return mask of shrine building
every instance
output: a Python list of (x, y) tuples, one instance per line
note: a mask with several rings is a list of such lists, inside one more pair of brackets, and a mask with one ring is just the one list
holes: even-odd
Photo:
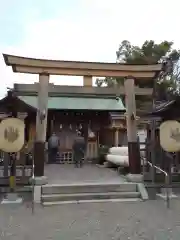
[[(115, 88), (97, 87), (61, 86), (59, 85), (49, 84), (48, 115), (47, 124), (46, 141), (50, 136), (54, 132), (60, 137), (60, 156), (59, 160), (62, 164), (63, 162), (72, 163), (72, 145), (78, 129), (81, 129), (87, 143), (87, 148), (86, 157), (89, 159), (93, 159), (98, 157), (98, 149), (99, 145), (104, 145), (109, 147), (127, 144), (127, 137), (124, 114), (125, 110), (124, 104), (119, 96), (117, 96)], [(16, 108), (20, 110), (20, 115), (24, 115), (25, 127), (26, 125), (25, 134), (26, 142), (31, 142), (35, 139), (36, 125), (37, 100), (38, 88), (38, 83), (33, 84), (14, 84), (13, 91), (14, 104), (18, 104)], [(0, 102), (1, 110), (2, 113), (4, 107), (8, 104), (8, 97), (4, 97)]]

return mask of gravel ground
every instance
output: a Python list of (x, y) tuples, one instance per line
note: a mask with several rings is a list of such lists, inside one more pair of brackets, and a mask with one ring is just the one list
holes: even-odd
[(179, 199), (171, 201), (171, 209), (167, 210), (164, 201), (160, 200), (142, 202), (126, 203), (104, 203), (72, 204), (44, 208), (36, 206), (34, 215), (32, 215), (30, 207), (27, 202), (25, 205), (17, 207), (4, 206), (0, 205), (0, 240), (44, 240), (51, 239), (56, 240), (63, 239), (104, 240), (124, 240), (128, 239), (139, 240), (165, 240), (167, 239), (180, 240), (180, 205)]

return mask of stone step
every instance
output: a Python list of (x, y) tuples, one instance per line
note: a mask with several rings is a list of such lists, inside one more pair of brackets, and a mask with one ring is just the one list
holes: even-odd
[(71, 201), (63, 201), (47, 202), (42, 202), (42, 205), (46, 207), (49, 206), (53, 206), (67, 204), (74, 204), (91, 203), (99, 203), (116, 202), (124, 202), (129, 203), (142, 201), (142, 199), (138, 198), (124, 198), (120, 199), (101, 199), (87, 200), (83, 200), (75, 201), (77, 200)]
[(109, 184), (105, 183), (85, 183), (83, 184), (73, 184), (63, 185), (57, 184), (59, 185), (51, 184), (43, 185), (42, 188), (42, 195), (53, 194), (57, 194), (84, 193), (95, 193), (114, 192), (135, 192), (137, 191), (137, 187), (136, 183), (113, 183)]
[(74, 201), (87, 200), (104, 199), (114, 199), (131, 198), (140, 198), (140, 193), (138, 192), (107, 192), (103, 193), (81, 193), (63, 194), (54, 194), (42, 195), (42, 202), (48, 202), (65, 201)]

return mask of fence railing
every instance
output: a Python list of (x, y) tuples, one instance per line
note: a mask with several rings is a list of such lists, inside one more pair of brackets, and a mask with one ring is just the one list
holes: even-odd
[[(16, 166), (16, 173), (15, 171), (16, 177), (16, 184), (19, 185), (28, 185), (30, 179), (32, 175), (32, 166), (30, 165), (26, 165), (22, 166)], [(6, 170), (4, 166), (0, 166), (0, 185), (9, 185), (10, 170), (10, 166), (8, 166), (7, 165)]]
[(154, 166), (151, 162), (147, 161), (146, 162), (151, 168), (152, 171), (152, 167), (153, 168), (159, 171), (164, 174), (165, 178), (165, 182), (166, 194), (166, 200), (167, 208), (171, 207), (170, 206), (170, 202), (169, 191), (169, 174), (165, 171), (159, 167), (155, 165)]

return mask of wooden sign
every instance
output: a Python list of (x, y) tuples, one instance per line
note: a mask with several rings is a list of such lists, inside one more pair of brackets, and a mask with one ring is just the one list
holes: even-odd
[(170, 152), (176, 152), (180, 151), (180, 123), (176, 121), (171, 120), (163, 122), (160, 126), (160, 142), (161, 146), (165, 151)]

